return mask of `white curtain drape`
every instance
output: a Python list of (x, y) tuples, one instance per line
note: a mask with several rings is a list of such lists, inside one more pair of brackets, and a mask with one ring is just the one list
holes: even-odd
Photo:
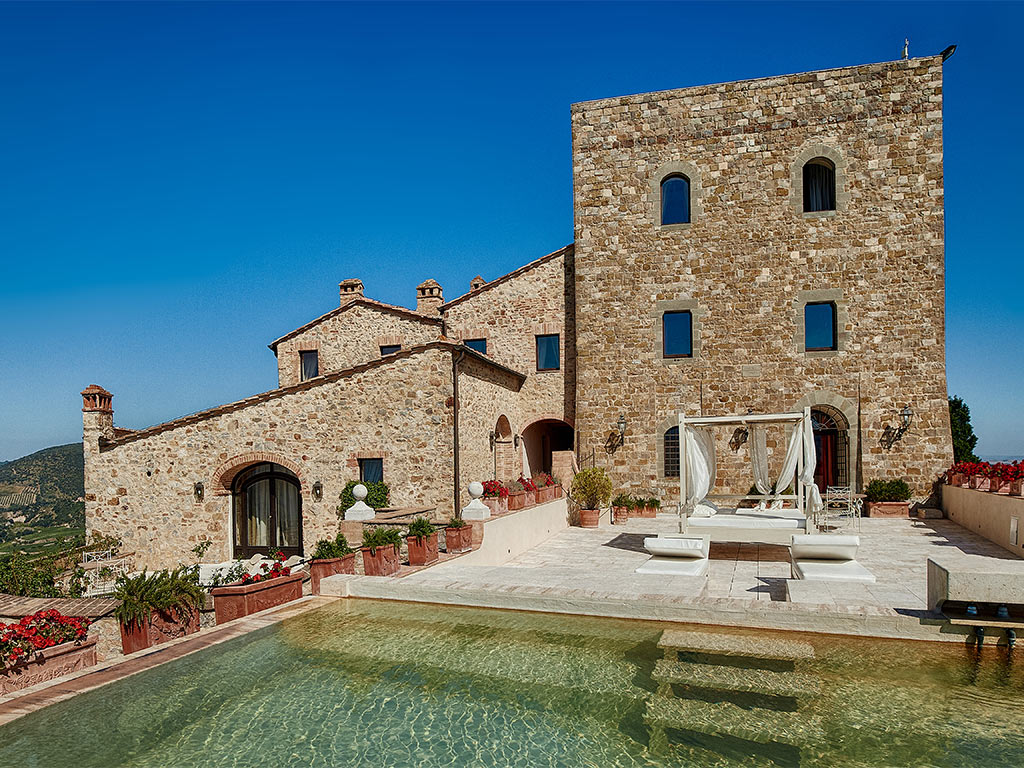
[[(802, 431), (798, 423), (791, 431), (782, 469), (773, 489), (776, 496), (781, 495), (793, 483), (802, 445)], [(771, 509), (782, 509), (783, 501), (777, 498), (771, 501)]]
[(686, 490), (687, 496), (685, 502), (687, 509), (692, 511), (707, 495), (714, 484), (717, 471), (713, 434), (706, 428), (686, 427), (685, 436), (686, 461), (683, 469), (686, 473)]
[(750, 428), (751, 437), (750, 444), (750, 454), (754, 477), (755, 486), (760, 494), (770, 494), (771, 486), (768, 476), (768, 466), (766, 440), (766, 430), (761, 426), (755, 425)]
[(807, 496), (806, 505), (809, 512), (814, 515), (822, 511), (823, 505), (819, 489), (813, 480), (816, 467), (816, 452), (814, 442), (812, 420), (805, 417), (802, 424), (802, 439), (804, 459), (801, 479), (805, 485)]

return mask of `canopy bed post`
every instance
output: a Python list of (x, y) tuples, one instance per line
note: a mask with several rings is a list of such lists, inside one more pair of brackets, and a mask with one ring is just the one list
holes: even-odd
[(678, 519), (679, 533), (683, 533), (686, 513), (687, 485), (686, 481), (687, 473), (686, 469), (687, 463), (685, 424), (685, 415), (681, 410), (678, 415), (678, 435), (680, 463), (680, 469), (679, 473), (680, 481), (680, 500), (678, 510)]

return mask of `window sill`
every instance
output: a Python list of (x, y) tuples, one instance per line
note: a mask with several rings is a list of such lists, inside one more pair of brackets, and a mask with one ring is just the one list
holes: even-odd
[(690, 229), (692, 225), (692, 222), (686, 223), (659, 225), (657, 226), (657, 230), (663, 232), (685, 231)]
[(837, 214), (837, 210), (827, 210), (825, 211), (816, 211), (810, 212), (802, 211), (801, 214), (802, 218), (807, 219), (822, 219), (835, 217)]
[(804, 350), (803, 354), (805, 358), (825, 358), (839, 355), (840, 351), (839, 349), (823, 349), (819, 350)]

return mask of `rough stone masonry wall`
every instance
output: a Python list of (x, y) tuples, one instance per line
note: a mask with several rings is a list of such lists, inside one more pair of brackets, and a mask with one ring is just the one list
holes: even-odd
[[(496, 478), (496, 451), (503, 450), (500, 446), (491, 447), (489, 433), (496, 428), (497, 421), (503, 414), (513, 426), (523, 421), (522, 408), (529, 404), (523, 399), (518, 379), (466, 356), (460, 364), (459, 393), (460, 497), (464, 506), (470, 500), (466, 491), (468, 484), (473, 481), (481, 482)], [(518, 455), (513, 455), (516, 477), (523, 468)]]
[[(154, 569), (191, 561), (190, 548), (206, 537), (214, 542), (204, 560), (214, 563), (231, 557), (231, 497), (218, 481), (242, 465), (262, 460), (277, 460), (297, 472), (301, 481), (304, 550), (309, 553), (318, 539), (336, 534), (338, 497), (346, 481), (358, 478), (358, 457), (381, 457), (394, 504), (436, 506), (443, 515), (452, 512), (452, 467), (451, 350), (436, 348), (397, 357), (352, 375), (279, 394), (235, 410), (226, 405), (215, 415), (98, 450), (94, 414), (86, 414), (86, 531), (122, 538), (125, 550), (136, 552), (136, 566)], [(201, 504), (194, 500), (193, 485), (202, 480), (207, 491)], [(324, 484), (323, 500), (314, 502), (310, 488), (318, 480)]]
[(280, 387), (289, 386), (300, 381), (300, 350), (319, 350), (319, 370), (321, 374), (343, 370), (380, 357), (380, 346), (398, 344), (406, 348), (438, 339), (440, 332), (439, 324), (426, 322), (358, 302), (297, 335), (280, 343), (277, 348)]
[[(460, 340), (487, 338), (487, 356), (528, 376), (519, 395), (521, 416), (516, 420), (508, 413), (513, 433), (521, 434), (530, 423), (542, 418), (563, 420), (572, 425), (575, 419), (576, 364), (575, 339), (574, 267), (571, 248), (566, 255), (560, 255), (444, 309), (448, 334)], [(535, 335), (551, 333), (560, 334), (560, 371), (537, 371)], [(492, 421), (486, 429), (495, 429)]]
[[(907, 477), (919, 497), (928, 494), (934, 476), (951, 461), (944, 355), (944, 279), (941, 60), (932, 57), (588, 102), (572, 108), (575, 216), (578, 374), (577, 425), (585, 451), (593, 444), (621, 487), (657, 486), (665, 499), (678, 499), (677, 481), (662, 478), (659, 444), (677, 409), (712, 415), (786, 410), (821, 403), (833, 405), (850, 419), (851, 450), (859, 444), (861, 466), (851, 457), (851, 479), (862, 482), (878, 477)], [(837, 163), (838, 211), (804, 215), (800, 195), (802, 162), (820, 154)], [(808, 354), (802, 346), (802, 305), (805, 300), (835, 299), (839, 310), (840, 351)], [(660, 227), (658, 187), (666, 172), (690, 175), (694, 210), (691, 224)], [(663, 361), (659, 318), (663, 309), (693, 309), (695, 357)], [(720, 449), (719, 489), (746, 491), (752, 476), (745, 456)], [(897, 411), (908, 403), (915, 413), (912, 427), (890, 452), (879, 444), (886, 424), (897, 424)], [(626, 444), (612, 455), (601, 451), (608, 428), (622, 413), (628, 420)]]

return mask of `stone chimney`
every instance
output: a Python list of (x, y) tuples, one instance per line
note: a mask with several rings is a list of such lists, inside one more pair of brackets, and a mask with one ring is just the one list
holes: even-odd
[(470, 289), (471, 291), (475, 291), (487, 283), (482, 277), (478, 275), (471, 280)]
[(441, 286), (434, 279), (429, 279), (417, 286), (417, 304), (416, 311), (420, 314), (432, 317), (438, 316), (440, 307), (444, 302)]
[(84, 449), (87, 455), (98, 451), (100, 438), (114, 439), (112, 394), (94, 383), (81, 392), (83, 399), (83, 439)]
[(340, 305), (344, 305), (355, 299), (363, 297), (364, 286), (360, 279), (354, 278), (350, 278), (339, 282)]

